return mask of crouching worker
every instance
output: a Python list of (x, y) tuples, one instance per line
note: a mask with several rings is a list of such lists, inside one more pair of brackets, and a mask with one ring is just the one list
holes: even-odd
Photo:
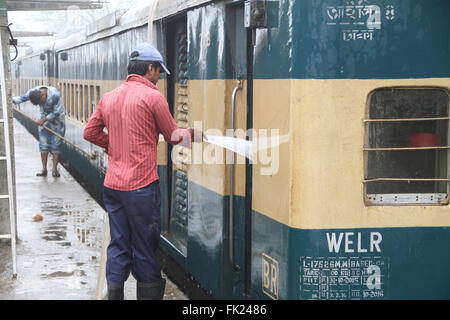
[(108, 289), (108, 300), (124, 300), (124, 284), (131, 273), (137, 281), (137, 300), (163, 300), (166, 280), (161, 276), (161, 267), (155, 256), (160, 236), (160, 191), (157, 170), (157, 146), (160, 133), (168, 143), (191, 146), (192, 141), (202, 143), (204, 136), (200, 130), (178, 128), (169, 110), (168, 103), (156, 86), (161, 71), (170, 74), (163, 62), (161, 54), (149, 43), (140, 44), (131, 54), (128, 69), (128, 76), (125, 83), (111, 92), (107, 93), (101, 98), (84, 131), (84, 139), (103, 148), (108, 155), (108, 168), (104, 182), (103, 201), (109, 217), (110, 232), (111, 240), (107, 250), (106, 277)]
[(47, 176), (47, 166), (48, 154), (52, 152), (53, 160), (52, 177), (60, 177), (57, 167), (59, 162), (60, 154), (60, 148), (62, 140), (44, 128), (43, 127), (44, 125), (61, 136), (65, 135), (66, 128), (65, 121), (65, 108), (63, 104), (61, 94), (56, 88), (48, 86), (40, 86), (32, 89), (23, 95), (22, 96), (13, 98), (13, 104), (19, 104), (29, 100), (33, 105), (40, 106), (40, 115), (41, 119), (36, 121), (36, 123), (39, 127), (39, 147), (41, 155), (42, 171), (36, 174), (38, 176)]

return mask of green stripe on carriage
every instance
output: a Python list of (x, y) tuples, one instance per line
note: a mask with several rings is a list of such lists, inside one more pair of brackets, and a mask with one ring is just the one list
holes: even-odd
[[(278, 299), (450, 299), (450, 256), (447, 251), (450, 240), (450, 227), (373, 228), (306, 230), (290, 228), (254, 211), (252, 223), (252, 244), (253, 248), (252, 275), (252, 293), (256, 299), (270, 299), (271, 292), (278, 292)], [(272, 260), (278, 262), (277, 272), (272, 272)]]
[[(450, 30), (450, 21), (447, 16), (450, 9), (450, 2), (446, 0), (412, 0), (408, 1), (394, 0), (367, 0), (361, 5), (351, 5), (349, 0), (331, 0), (317, 1), (311, 0), (297, 1), (280, 0), (271, 3), (278, 4), (278, 20), (275, 28), (259, 29), (255, 51), (254, 79), (362, 79), (379, 78), (383, 79), (400, 78), (437, 78), (450, 76), (450, 38), (447, 31)], [(216, 4), (196, 9), (188, 13), (189, 37), (189, 78), (197, 80), (232, 78), (233, 67), (236, 63), (228, 44), (227, 25), (225, 17), (225, 4)], [(207, 34), (208, 41), (200, 41)], [(373, 16), (368, 15), (369, 9), (373, 12)]]
[[(349, 0), (300, 0), (269, 1), (271, 27), (258, 30), (254, 61), (254, 79), (388, 79), (411, 78), (450, 78), (450, 39), (448, 35), (450, 20), (447, 16), (450, 9), (450, 1), (446, 0), (365, 0), (353, 6)], [(236, 78), (234, 68), (242, 69), (242, 63), (238, 59), (245, 59), (245, 55), (236, 55), (230, 41), (229, 31), (234, 29), (227, 18), (228, 5), (216, 2), (211, 4), (188, 11), (188, 78), (192, 80), (228, 79)], [(141, 27), (93, 43), (68, 50), (69, 61), (59, 61), (59, 75), (60, 79), (101, 80), (125, 80), (129, 53), (135, 43), (146, 40), (146, 27)], [(41, 68), (35, 68), (36, 58), (22, 60), (18, 76), (43, 76)], [(237, 39), (245, 39), (245, 34), (239, 34)], [(107, 50), (115, 46), (121, 50)]]

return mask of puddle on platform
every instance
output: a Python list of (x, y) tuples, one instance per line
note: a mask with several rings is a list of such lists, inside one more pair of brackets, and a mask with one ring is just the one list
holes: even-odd
[[(37, 142), (15, 119), (14, 127), (16, 171), (17, 217), (18, 237), (17, 256), (18, 276), (13, 281), (11, 277), (12, 271), (11, 248), (0, 243), (0, 300), (74, 300), (95, 299), (101, 259), (106, 213), (76, 182), (64, 168), (60, 168), (61, 178), (56, 179), (51, 177), (41, 179), (34, 174), (40, 169), (40, 156)], [(166, 288), (167, 299), (187, 299), (184, 295), (169, 281)], [(135, 299), (135, 283), (130, 279), (127, 283), (126, 299)], [(37, 222), (32, 219), (39, 213), (43, 219)]]
[[(41, 214), (45, 217), (52, 221), (45, 224), (42, 234), (42, 239), (47, 241), (58, 242), (59, 245), (66, 246), (70, 246), (75, 243), (91, 248), (101, 249), (102, 243), (102, 229), (98, 227), (103, 225), (99, 221), (99, 217), (95, 215), (95, 210), (89, 208), (92, 204), (87, 200), (77, 208), (60, 198), (43, 198), (40, 204)], [(70, 231), (68, 228), (70, 225)]]
[(71, 272), (61, 272), (61, 271), (50, 273), (52, 274), (40, 274), (41, 278), (53, 278), (68, 277), (75, 276), (79, 277), (84, 276), (87, 274), (82, 270), (75, 270)]

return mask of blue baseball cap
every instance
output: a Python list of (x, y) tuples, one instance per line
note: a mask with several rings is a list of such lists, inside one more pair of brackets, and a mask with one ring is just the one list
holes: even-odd
[[(129, 60), (132, 61), (154, 61), (159, 63), (164, 71), (165, 72), (169, 75), (170, 75), (170, 73), (166, 66), (164, 65), (162, 56), (158, 50), (152, 45), (149, 43), (141, 43), (134, 49), (132, 55)], [(135, 52), (137, 52), (137, 54), (135, 57)]]

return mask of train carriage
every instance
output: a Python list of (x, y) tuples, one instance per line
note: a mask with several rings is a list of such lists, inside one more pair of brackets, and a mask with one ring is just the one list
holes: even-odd
[[(208, 143), (195, 144), (191, 150), (171, 146), (161, 140), (158, 146), (158, 171), (162, 195), (160, 252), (167, 274), (195, 298), (242, 299), (450, 299), (450, 286), (449, 143), (450, 40), (445, 31), (449, 29), (449, 2), (445, 0), (351, 0), (194, 1), (152, 1), (147, 7), (109, 16), (88, 27), (85, 33), (55, 44), (53, 51), (58, 85), (62, 91), (68, 116), (68, 140), (88, 152), (98, 152), (94, 161), (68, 144), (63, 153), (64, 159), (95, 193), (100, 194), (108, 157), (82, 139), (82, 131), (100, 96), (121, 84), (126, 76), (127, 57), (137, 42), (150, 41), (160, 49), (173, 75), (161, 79), (158, 86), (167, 97), (172, 114), (180, 127), (199, 127), (212, 136), (233, 136), (254, 142), (251, 160)], [(29, 76), (18, 69), (16, 81)], [(22, 58), (22, 65), (32, 62)]]

